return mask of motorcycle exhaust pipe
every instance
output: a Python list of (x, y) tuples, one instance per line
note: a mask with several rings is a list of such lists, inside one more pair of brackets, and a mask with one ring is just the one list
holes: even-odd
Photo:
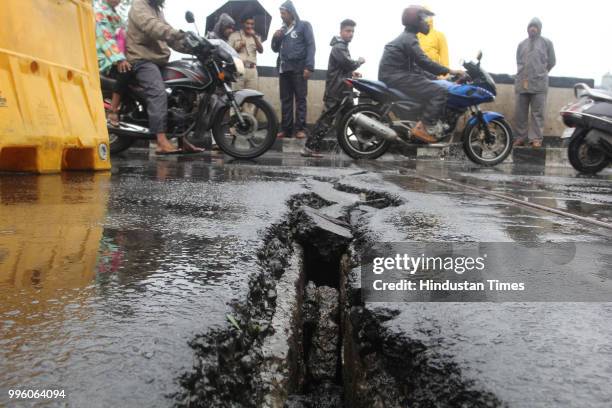
[(357, 113), (352, 116), (352, 121), (358, 126), (367, 130), (368, 131), (380, 136), (389, 141), (395, 141), (400, 140), (397, 132), (379, 121), (368, 116), (362, 113)]

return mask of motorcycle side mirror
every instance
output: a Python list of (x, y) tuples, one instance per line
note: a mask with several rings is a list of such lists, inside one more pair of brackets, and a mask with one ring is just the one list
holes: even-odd
[(480, 50), (477, 55), (477, 57), (476, 57), (478, 62), (480, 62), (482, 60), (483, 54), (481, 50)]
[(190, 11), (187, 11), (185, 14), (185, 19), (187, 22), (188, 23), (193, 24), (191, 23), (195, 23), (195, 18), (194, 14)]
[(199, 30), (197, 26), (197, 24), (195, 24), (195, 17), (193, 13), (194, 12), (188, 11), (185, 14), (185, 21), (186, 19), (187, 23), (194, 24), (197, 34), (200, 35)]

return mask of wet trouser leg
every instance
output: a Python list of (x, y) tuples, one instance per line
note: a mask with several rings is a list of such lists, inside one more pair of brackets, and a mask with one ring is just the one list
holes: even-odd
[(147, 105), (147, 110), (149, 122), (149, 129), (152, 134), (166, 133), (167, 127), (167, 97), (163, 80), (160, 69), (156, 64), (146, 61), (136, 62), (133, 68), (134, 74), (139, 84), (143, 89)]
[(331, 110), (335, 109), (337, 104), (341, 103), (341, 100), (329, 97), (324, 99), (324, 109), (321, 114), (314, 127), (313, 132), (309, 132), (306, 142), (306, 147), (313, 150), (317, 151), (321, 149), (321, 143), (327, 134), (333, 124), (334, 116), (327, 113)]
[(515, 126), (517, 139), (529, 139), (530, 141), (543, 140), (543, 131), (545, 120), (545, 116), (547, 93), (539, 93), (535, 94), (527, 93), (516, 94), (515, 115)]
[(279, 83), (281, 106), (282, 119), (281, 122), (281, 129), (287, 136), (291, 136), (294, 129), (294, 102), (295, 92), (292, 79), (294, 75), (293, 71), (279, 74)]
[(538, 140), (541, 141), (543, 140), (543, 131), (545, 120), (545, 114), (547, 95), (546, 93), (539, 93), (532, 95), (530, 107), (531, 107), (531, 122), (529, 128), (529, 140), (532, 141)]
[(307, 110), (308, 81), (304, 77), (303, 72), (298, 72), (300, 73), (295, 73), (293, 79), (295, 92), (296, 118), (295, 127), (297, 131), (302, 131), (306, 130)]
[(282, 129), (288, 136), (294, 131), (306, 130), (307, 102), (308, 83), (304, 78), (302, 72), (288, 72), (280, 74), (280, 90), (282, 118)]
[(521, 93), (516, 94), (515, 112), (515, 118), (514, 123), (516, 132), (516, 136), (517, 140), (525, 140), (528, 135), (528, 124), (529, 108), (533, 94)]
[(341, 100), (337, 98), (331, 98), (329, 97), (324, 99), (324, 111), (327, 111), (331, 109), (337, 104), (341, 102)]
[(447, 90), (441, 86), (427, 79), (420, 75), (411, 75), (392, 82), (387, 82), (387, 85), (397, 89), (409, 96), (418, 100), (423, 104), (423, 111), (422, 122), (427, 126), (434, 126), (437, 122), (443, 118), (447, 101)]
[(124, 73), (120, 73), (116, 67), (114, 66), (111, 71), (109, 75), (111, 78), (115, 79), (115, 83), (113, 87), (113, 93), (119, 94), (123, 96), (128, 89), (128, 87), (133, 76), (133, 71), (129, 71)]

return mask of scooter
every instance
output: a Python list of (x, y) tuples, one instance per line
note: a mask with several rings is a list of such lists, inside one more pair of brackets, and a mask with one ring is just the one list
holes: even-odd
[(564, 124), (568, 127), (562, 137), (564, 144), (568, 144), (568, 157), (572, 166), (581, 173), (590, 174), (596, 174), (606, 168), (612, 161), (612, 94), (599, 90), (592, 89), (584, 83), (579, 83), (574, 88), (575, 95), (578, 100), (567, 105), (560, 111)]
[[(415, 127), (420, 118), (422, 109), (421, 103), (396, 89), (390, 88), (382, 82), (360, 79), (346, 79), (347, 85), (359, 92), (359, 104), (348, 111), (338, 124), (337, 131), (338, 142), (346, 154), (355, 159), (375, 159), (383, 155), (394, 141), (411, 144), (421, 143), (411, 135), (411, 129)], [(468, 75), (467, 82), (442, 80), (434, 81), (448, 89), (448, 100), (445, 116), (442, 120), (445, 130), (439, 141), (449, 140), (454, 132), (460, 118), (468, 111), (472, 115), (462, 133), (464, 151), (471, 160), (480, 165), (493, 166), (502, 162), (512, 153), (513, 135), (511, 126), (499, 112), (484, 112), (479, 109), (480, 104), (494, 101), (497, 92), (495, 81), (480, 65), (483, 53), (478, 53), (477, 62), (467, 62), (463, 64)]]

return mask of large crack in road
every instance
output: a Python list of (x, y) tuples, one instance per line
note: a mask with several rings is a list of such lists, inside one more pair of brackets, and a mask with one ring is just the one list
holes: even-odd
[(234, 304), (228, 328), (199, 336), (190, 343), (197, 355), (194, 370), (180, 378), (184, 392), (176, 396), (178, 407), (287, 407), (294, 408), (427, 406), (440, 405), (487, 407), (503, 405), (494, 395), (476, 388), (473, 383), (462, 378), (460, 370), (451, 362), (440, 365), (438, 359), (428, 358), (427, 347), (417, 341), (392, 335), (382, 324), (394, 315), (384, 310), (374, 313), (365, 309), (359, 295), (358, 270), (361, 250), (369, 243), (369, 233), (361, 218), (365, 208), (380, 209), (403, 204), (400, 199), (385, 193), (357, 188), (330, 180), (318, 179), (312, 193), (295, 196), (287, 202), (288, 212), (282, 221), (268, 229), (259, 253), (259, 272), (250, 280), (247, 301)]

